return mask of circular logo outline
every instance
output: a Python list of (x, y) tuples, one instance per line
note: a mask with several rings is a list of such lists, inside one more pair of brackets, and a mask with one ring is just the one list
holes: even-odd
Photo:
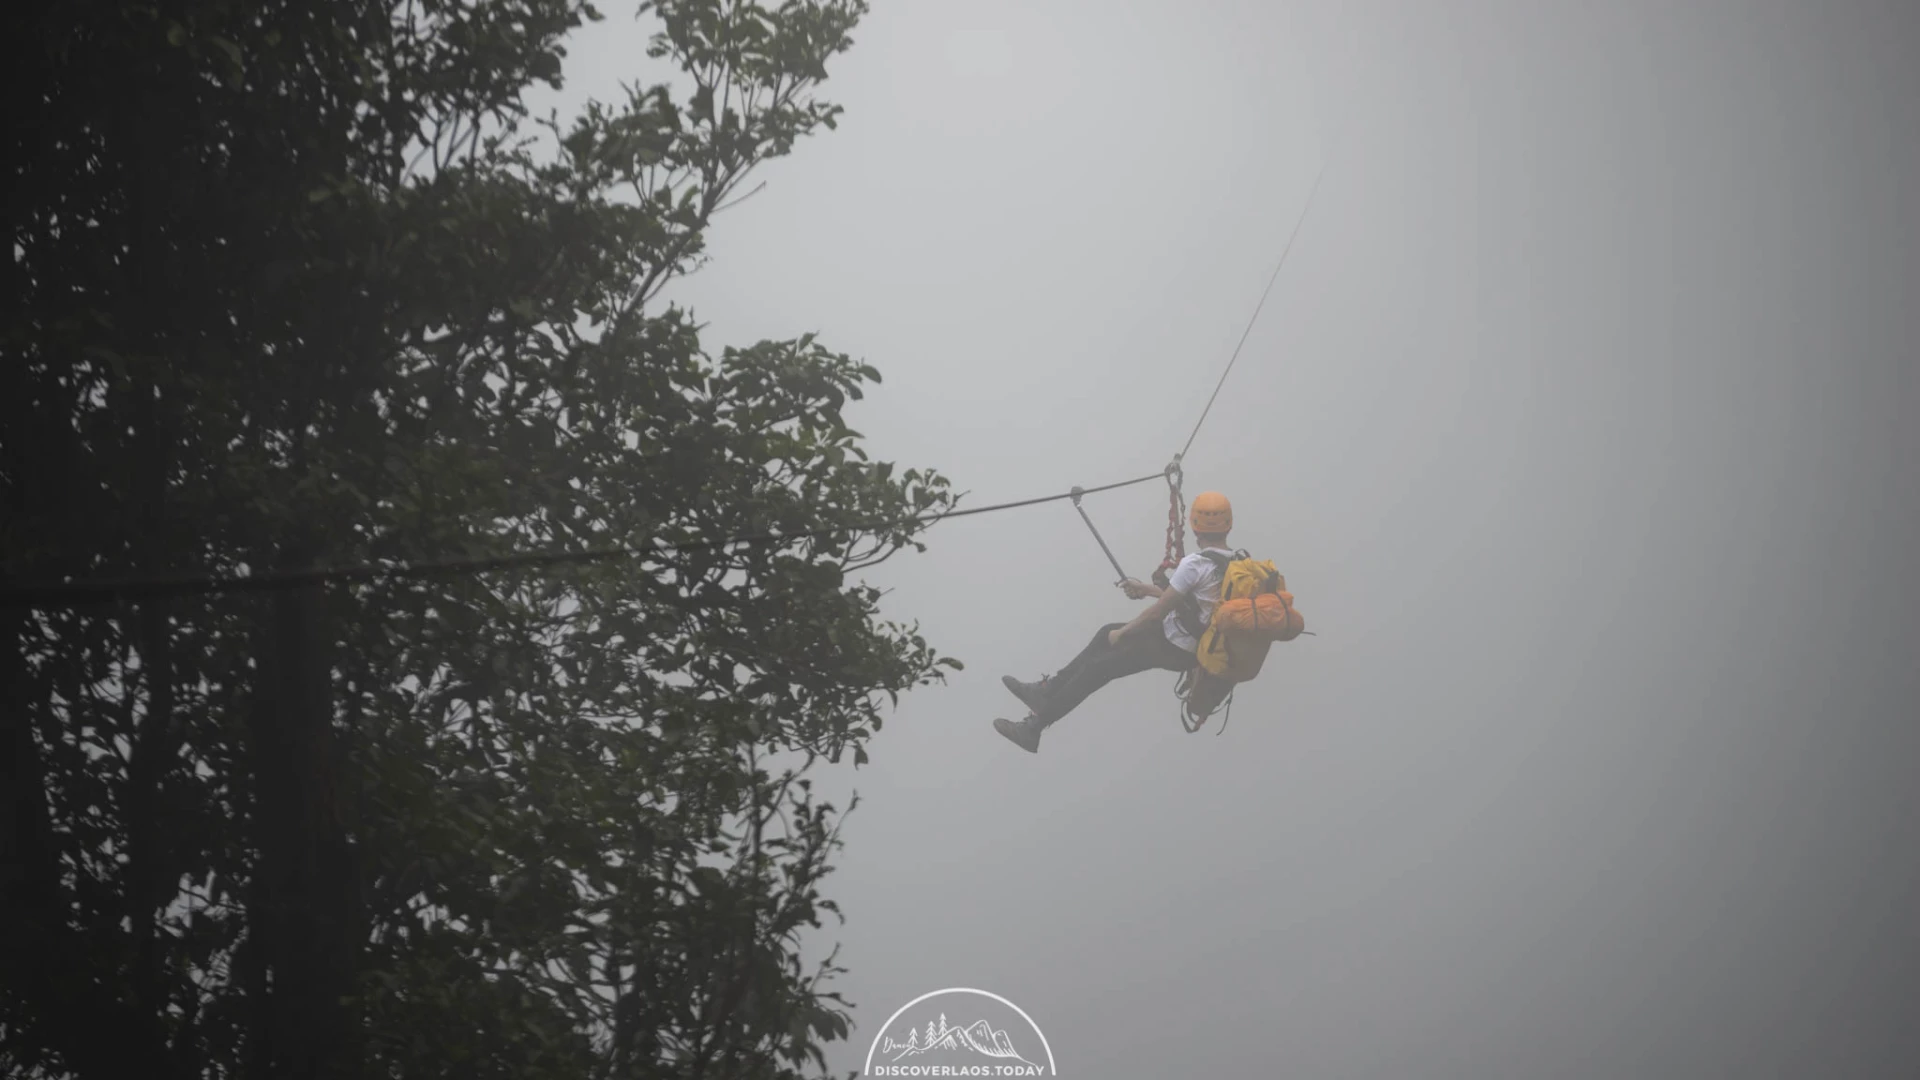
[(997, 1001), (1018, 1013), (1040, 1039), (1048, 1059), (1048, 1075), (1058, 1076), (1057, 1066), (1048, 1039), (1033, 1018), (1014, 1002), (993, 992), (967, 987), (950, 987), (923, 994), (902, 1005), (882, 1024), (871, 1042), (862, 1069), (862, 1075), (871, 1075), (872, 1058), (886, 1032), (900, 1015), (923, 1001), (948, 994), (959, 993), (973, 994)]

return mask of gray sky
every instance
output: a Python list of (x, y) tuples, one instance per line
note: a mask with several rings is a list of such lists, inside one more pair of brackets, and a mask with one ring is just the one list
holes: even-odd
[[(859, 1028), (834, 1061), (854, 1069), (885, 1017), (914, 996), (955, 984), (1005, 994), (1040, 1022), (1066, 1076), (1496, 1077), (1911, 1076), (1920, 1070), (1920, 855), (1914, 838), (1920, 707), (1920, 442), (1913, 429), (1920, 240), (1919, 15), (1897, 3), (1235, 3), (881, 0), (827, 86), (845, 121), (762, 174), (769, 188), (721, 217), (710, 267), (678, 292), (710, 324), (708, 348), (808, 332), (881, 368), (887, 382), (851, 416), (879, 457), (941, 469), (981, 505), (1153, 472), (1180, 447), (1221, 371), (1323, 160), (1329, 171), (1284, 274), (1188, 461), (1189, 486), (1234, 498), (1237, 544), (1278, 561), (1316, 636), (1279, 647), (1219, 738), (1179, 731), (1169, 676), (1152, 672), (1104, 689), (1024, 755), (988, 726), (1023, 711), (997, 680), (1055, 671), (1103, 624), (1134, 612), (1071, 507), (1057, 504), (943, 524), (927, 552), (882, 567), (890, 612), (969, 665), (946, 686), (905, 699), (852, 783), (862, 796), (831, 891), (850, 919), (837, 933)], [(1135, 574), (1158, 562), (1166, 496), (1151, 485), (1088, 498), (1088, 510)], [(575, 46), (569, 100), (643, 71), (642, 33), (620, 13)]]

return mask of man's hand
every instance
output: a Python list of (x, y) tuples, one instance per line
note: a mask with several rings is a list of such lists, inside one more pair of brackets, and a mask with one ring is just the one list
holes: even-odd
[(1155, 590), (1129, 578), (1131, 584), (1147, 591), (1141, 595), (1156, 595), (1156, 602), (1125, 625), (1110, 632), (1107, 636), (1109, 646), (1117, 646), (1123, 637), (1162, 620), (1171, 609), (1180, 594), (1173, 589)]
[(1147, 597), (1153, 597), (1158, 598), (1162, 593), (1161, 589), (1128, 577), (1122, 584), (1122, 588), (1128, 598), (1135, 600)]

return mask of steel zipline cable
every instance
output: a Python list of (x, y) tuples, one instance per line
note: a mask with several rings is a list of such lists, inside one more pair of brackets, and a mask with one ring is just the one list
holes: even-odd
[(1326, 171), (1326, 163), (1324, 159), (1278, 261), (1241, 336), (1200, 417), (1179, 454), (1174, 457), (1176, 462), (1183, 460), (1198, 434), (1261, 312), (1274, 284), (1283, 268), (1296, 238), (1313, 204), (1313, 200)]
[(782, 533), (771, 532), (710, 539), (637, 545), (612, 545), (569, 551), (551, 551), (289, 569), (242, 575), (194, 575), (53, 582), (44, 584), (10, 583), (0, 586), (0, 607), (58, 608), (158, 597), (268, 591), (331, 581), (366, 581), (384, 578), (576, 564), (672, 552), (720, 548), (759, 543), (782, 543), (852, 532), (878, 531), (915, 523), (934, 523), (951, 518), (1002, 511), (1126, 487), (1162, 478), (1165, 472), (1155, 473), (1091, 488), (985, 506)]
[(837, 534), (874, 531), (1071, 499), (1079, 510), (1079, 496), (1130, 486), (1165, 477), (1173, 483), (1177, 500), (1182, 461), (1195, 440), (1253, 328), (1307, 216), (1326, 170), (1324, 160), (1278, 261), (1229, 360), (1183, 448), (1163, 471), (1100, 486), (959, 510), (782, 533), (760, 533), (693, 541), (592, 547), (571, 551), (548, 551), (288, 569), (238, 575), (189, 575), (31, 583), (0, 582), (0, 608), (61, 608), (146, 598), (276, 590), (329, 581), (367, 581), (388, 578), (588, 563), (617, 558), (760, 543), (782, 543)]
[[(1183, 496), (1181, 490), (1184, 460), (1233, 368), (1272, 290), (1308, 215), (1325, 174), (1330, 157), (1323, 155), (1321, 164), (1273, 271), (1225, 367), (1183, 448), (1174, 456), (1164, 472), (1169, 484), (1170, 507), (1165, 556), (1153, 579), (1164, 588), (1167, 583), (1164, 575), (1177, 564), (1183, 550), (1182, 531)], [(1120, 579), (1116, 584), (1124, 587), (1129, 579), (1076, 497), (1073, 504)]]

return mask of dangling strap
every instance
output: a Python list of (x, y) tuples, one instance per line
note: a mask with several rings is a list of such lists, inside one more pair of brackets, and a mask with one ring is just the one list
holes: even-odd
[(1182, 674), (1175, 690), (1180, 706), (1179, 718), (1183, 728), (1188, 734), (1197, 733), (1203, 726), (1208, 716), (1195, 714), (1189, 697), (1195, 685), (1195, 672), (1190, 670)]
[(1175, 693), (1180, 705), (1179, 718), (1183, 728), (1189, 734), (1198, 733), (1212, 714), (1224, 707), (1227, 713), (1217, 734), (1223, 734), (1230, 717), (1232, 700), (1237, 687), (1230, 689), (1225, 699), (1206, 713), (1198, 713), (1191, 702), (1191, 695), (1198, 687), (1203, 668), (1197, 666), (1183, 672), (1176, 683)]

